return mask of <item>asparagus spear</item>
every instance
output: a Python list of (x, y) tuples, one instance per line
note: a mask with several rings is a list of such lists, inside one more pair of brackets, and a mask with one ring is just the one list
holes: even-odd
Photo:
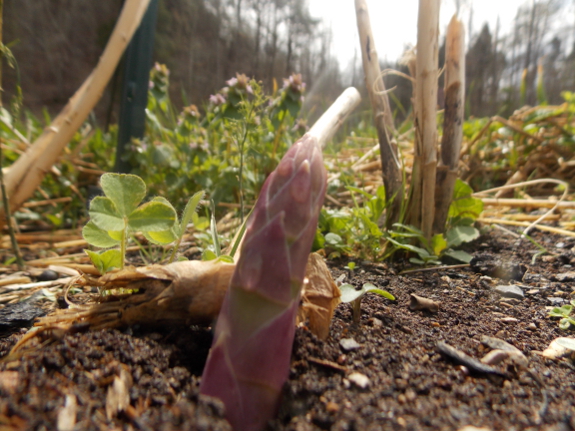
[(325, 196), (326, 184), (326, 172), (323, 164), (321, 148), (316, 137), (307, 134), (290, 148), (276, 169), (266, 180), (248, 224), (241, 252), (217, 322), (213, 344), (202, 378), (201, 393), (221, 398), (225, 405), (227, 417), (235, 431), (260, 430), (277, 410), (282, 387), (288, 375), (297, 314), (306, 264), (316, 230), (318, 217)]

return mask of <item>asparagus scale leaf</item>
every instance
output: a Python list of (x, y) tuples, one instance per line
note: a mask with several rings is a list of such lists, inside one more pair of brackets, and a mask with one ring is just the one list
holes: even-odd
[(222, 399), (225, 405), (227, 418), (235, 431), (260, 430), (277, 411), (282, 387), (288, 376), (296, 319), (307, 261), (316, 231), (319, 213), (325, 196), (326, 184), (326, 171), (323, 164), (321, 149), (315, 138), (305, 135), (289, 149), (274, 172), (267, 179), (248, 222), (245, 237), (237, 264), (217, 322), (213, 344), (202, 376), (201, 393)]

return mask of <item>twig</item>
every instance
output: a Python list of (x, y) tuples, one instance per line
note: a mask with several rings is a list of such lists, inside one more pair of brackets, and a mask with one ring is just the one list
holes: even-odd
[(418, 268), (406, 270), (404, 270), (399, 273), (400, 275), (419, 272), (435, 271), (440, 270), (445, 270), (463, 268), (469, 267), (469, 264), (457, 264), (455, 265), (434, 266), (432, 267)]
[[(531, 227), (532, 223), (517, 221), (501, 219), (491, 218), (483, 218), (481, 217), (476, 220), (486, 224), (502, 224), (514, 226), (524, 226)], [(575, 237), (575, 232), (563, 229), (553, 227), (539, 224), (535, 226), (539, 230), (551, 232), (557, 234), (571, 237)]]
[(561, 197), (555, 204), (552, 208), (536, 220), (530, 224), (528, 224), (527, 228), (522, 232), (522, 237), (526, 236), (532, 228), (536, 226), (548, 216), (557, 208), (559, 203), (565, 200), (568, 194), (569, 189), (569, 185), (565, 182), (560, 180), (554, 179), (536, 179), (538, 180), (533, 180), (516, 183), (494, 188), (479, 192), (474, 194), (474, 196), (495, 192), (500, 190), (515, 189), (513, 188), (528, 186), (538, 184), (552, 183), (560, 185), (564, 187), (563, 193)]

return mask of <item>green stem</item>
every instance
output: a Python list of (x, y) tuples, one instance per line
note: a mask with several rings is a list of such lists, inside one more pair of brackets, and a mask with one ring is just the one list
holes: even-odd
[(352, 312), (353, 322), (358, 324), (360, 323), (361, 311), (361, 301), (362, 297), (360, 296), (359, 298), (355, 299), (352, 303)]
[[(20, 250), (17, 242), (12, 224), (11, 213), (9, 204), (9, 200), (7, 194), (4, 182), (3, 171), (2, 172), (3, 153), (0, 144), (0, 188), (2, 195), (2, 201), (4, 209), (4, 214), (8, 231), (11, 241), (13, 251), (16, 258), (17, 265), (19, 270), (24, 270), (24, 262), (22, 258)], [(1, 145), (1, 139), (0, 142)]]
[(119, 269), (123, 269), (125, 264), (126, 254), (127, 233), (128, 226), (127, 225), (127, 220), (124, 220), (125, 226), (123, 230), (122, 228), (121, 242), (120, 240), (121, 261), (121, 268)]
[(183, 236), (185, 227), (182, 227), (181, 232), (182, 232), (175, 244), (170, 255), (170, 257), (168, 263), (172, 263), (174, 260), (177, 252), (181, 243)]
[(248, 124), (244, 124), (244, 132), (242, 140), (240, 144), (239, 143), (240, 157), (239, 178), (240, 212), (241, 222), (243, 225), (244, 219), (244, 207), (243, 184), (243, 179), (244, 157), (244, 148), (248, 133)]

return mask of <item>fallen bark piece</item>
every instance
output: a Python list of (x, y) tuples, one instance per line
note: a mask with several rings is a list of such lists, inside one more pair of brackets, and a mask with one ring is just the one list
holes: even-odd
[(410, 310), (415, 311), (420, 310), (429, 311), (436, 314), (439, 310), (439, 303), (430, 299), (413, 294), (411, 294), (410, 297), (410, 307), (409, 305)]
[(483, 374), (492, 374), (504, 377), (506, 376), (506, 374), (469, 356), (465, 353), (455, 348), (444, 342), (440, 341), (437, 344), (437, 348), (439, 352), (455, 361), (456, 362), (467, 367), (472, 372)]
[(0, 309), (0, 335), (11, 333), (20, 328), (33, 326), (32, 325), (35, 319), (46, 314), (44, 310), (34, 305), (35, 301), (31, 300), (6, 305), (4, 308)]
[(302, 294), (302, 303), (298, 315), (298, 323), (309, 321), (308, 326), (311, 332), (316, 335), (319, 339), (325, 340), (329, 334), (329, 329), (335, 308), (340, 301), (341, 294), (334, 281), (322, 257), (316, 253), (311, 253), (308, 259)]

